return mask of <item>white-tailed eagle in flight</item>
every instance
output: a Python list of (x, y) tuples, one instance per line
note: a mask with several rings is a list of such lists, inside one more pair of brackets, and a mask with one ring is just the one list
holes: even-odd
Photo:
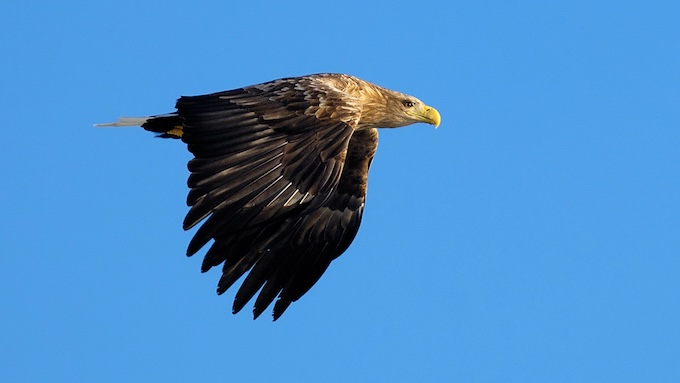
[(347, 249), (358, 231), (366, 198), (368, 170), (377, 148), (378, 128), (394, 128), (422, 122), (438, 126), (441, 118), (437, 111), (414, 97), (380, 87), (352, 76), (341, 74), (317, 74), (301, 77), (286, 78), (213, 94), (179, 98), (174, 113), (138, 118), (121, 118), (117, 122), (98, 126), (140, 126), (165, 138), (180, 138), (195, 157), (188, 162), (190, 191), (186, 200), (190, 208), (183, 225), (185, 231), (203, 222), (188, 246), (187, 254), (191, 256), (213, 240), (202, 262), (202, 272), (222, 264), (222, 273), (216, 292), (221, 295), (244, 274), (248, 273), (235, 296), (233, 312), (238, 313), (259, 290), (254, 306), (254, 318), (258, 317), (278, 296), (272, 313), (275, 320), (314, 285), (331, 263)]

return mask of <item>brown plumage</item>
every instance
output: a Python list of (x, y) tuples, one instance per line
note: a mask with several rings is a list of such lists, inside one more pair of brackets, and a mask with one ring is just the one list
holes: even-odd
[(123, 118), (107, 126), (139, 125), (164, 137), (182, 138), (195, 158), (189, 162), (189, 192), (187, 203), (191, 207), (184, 221), (185, 231), (203, 221), (187, 248), (187, 254), (191, 256), (213, 239), (202, 263), (202, 272), (221, 264), (223, 271), (216, 290), (221, 295), (245, 273), (249, 272), (236, 294), (232, 312), (238, 313), (259, 290), (254, 309), (255, 319), (277, 298), (273, 315), (275, 319), (314, 285), (332, 261), (346, 250), (358, 232), (366, 196), (368, 170), (377, 147), (378, 135), (376, 128), (391, 128), (422, 122), (439, 125), (439, 113), (413, 97), (379, 87), (349, 75), (335, 74), (319, 74), (283, 79), (214, 94), (179, 98), (175, 113), (144, 118)]

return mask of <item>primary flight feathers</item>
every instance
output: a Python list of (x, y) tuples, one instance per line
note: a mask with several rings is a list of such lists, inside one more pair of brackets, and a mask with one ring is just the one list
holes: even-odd
[(314, 285), (332, 261), (346, 250), (358, 232), (366, 196), (368, 171), (377, 147), (378, 135), (376, 128), (394, 128), (420, 122), (439, 126), (440, 114), (416, 98), (380, 87), (352, 76), (341, 74), (318, 74), (284, 79), (212, 94), (179, 98), (175, 113), (141, 118), (121, 118), (117, 122), (98, 126), (140, 126), (165, 138), (181, 138), (195, 158), (189, 161), (189, 194), (186, 203), (191, 207), (184, 221), (184, 230), (203, 222), (188, 246), (187, 255), (192, 255), (213, 240), (203, 260), (202, 272), (222, 264), (222, 274), (216, 291), (221, 294), (248, 272), (235, 297), (233, 312), (238, 313), (259, 290), (254, 307), (254, 318), (258, 317), (277, 297), (273, 313), (275, 320)]

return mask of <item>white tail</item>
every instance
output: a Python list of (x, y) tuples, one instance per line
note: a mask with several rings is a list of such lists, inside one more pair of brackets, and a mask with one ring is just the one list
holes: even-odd
[(120, 117), (116, 122), (99, 124), (93, 125), (96, 127), (114, 127), (137, 126), (141, 126), (151, 117)]

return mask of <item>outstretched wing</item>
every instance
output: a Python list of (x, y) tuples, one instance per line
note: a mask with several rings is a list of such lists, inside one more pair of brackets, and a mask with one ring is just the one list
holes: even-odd
[(177, 104), (178, 113), (183, 122), (183, 139), (195, 157), (189, 163), (190, 172), (188, 204), (191, 208), (185, 219), (184, 226), (186, 230), (203, 221), (189, 245), (187, 255), (192, 255), (214, 238), (203, 262), (202, 271), (225, 262), (217, 293), (223, 293), (245, 273), (251, 270), (236, 295), (233, 311), (238, 312), (261, 289), (255, 304), (255, 318), (279, 295), (280, 299), (275, 305), (274, 318), (278, 318), (289, 305), (311, 288), (332, 261), (347, 248), (357, 232), (364, 204), (366, 174), (377, 143), (377, 135), (372, 131), (354, 131), (361, 115), (356, 101), (311, 78), (281, 80), (245, 88), (203, 96), (181, 98)]

